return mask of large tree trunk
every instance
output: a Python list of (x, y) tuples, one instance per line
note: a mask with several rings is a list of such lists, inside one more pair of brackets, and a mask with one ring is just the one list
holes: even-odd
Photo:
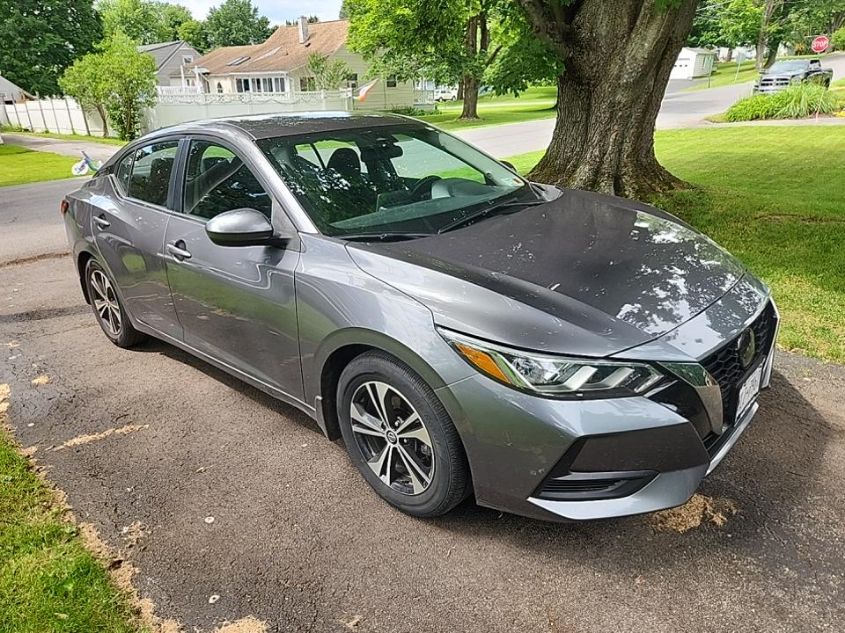
[(697, 0), (681, 0), (677, 8), (660, 10), (654, 0), (631, 0), (609, 3), (603, 0), (581, 0), (562, 10), (556, 1), (521, 0), (538, 35), (546, 38), (564, 59), (566, 70), (558, 77), (558, 112), (552, 140), (545, 155), (529, 176), (537, 181), (637, 198), (644, 198), (685, 185), (656, 162), (653, 141), (655, 122), (672, 68), (691, 28)]
[(478, 95), (480, 84), (478, 79), (469, 75), (465, 75), (462, 81), (463, 88), (464, 88), (462, 113), (460, 119), (478, 119), (477, 107), (478, 101)]
[[(770, 26), (777, 11), (782, 7), (784, 0), (765, 0), (756, 47), (756, 68), (759, 73), (768, 67), (771, 63), (767, 64), (770, 54)], [(775, 46), (775, 53), (778, 47)]]

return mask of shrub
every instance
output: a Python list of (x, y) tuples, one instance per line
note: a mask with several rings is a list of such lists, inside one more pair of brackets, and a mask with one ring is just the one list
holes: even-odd
[(833, 33), (831, 40), (831, 44), (834, 50), (839, 50), (837, 51), (845, 50), (845, 27), (842, 27)]
[(840, 109), (837, 97), (822, 86), (811, 84), (790, 87), (780, 92), (770, 95), (760, 94), (742, 99), (734, 104), (725, 114), (725, 120), (732, 122), (765, 119), (782, 119), (805, 118), (819, 114), (831, 114), (836, 112)]

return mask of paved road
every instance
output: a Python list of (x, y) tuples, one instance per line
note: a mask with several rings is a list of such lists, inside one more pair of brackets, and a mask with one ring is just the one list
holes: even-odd
[(29, 185), (0, 188), (0, 263), (39, 256), (50, 253), (63, 252), (67, 250), (64, 227), (60, 220), (59, 204), (63, 196), (79, 187), (83, 179), (69, 179)]
[[(305, 416), (165, 344), (151, 343), (131, 352), (108, 344), (82, 301), (71, 262), (62, 257), (0, 267), (0, 382), (12, 385), (11, 423), (23, 447), (38, 447), (35, 456), (51, 480), (65, 490), (79, 519), (90, 522), (139, 569), (134, 582), (144, 597), (154, 600), (160, 615), (179, 620), (187, 631), (204, 630), (251, 615), (267, 622), (270, 631), (382, 631), (387, 632), (530, 631), (578, 633), (712, 631), (834, 631), (845, 618), (845, 420), (845, 369), (780, 354), (773, 389), (763, 396), (761, 413), (732, 453), (701, 489), (705, 494), (734, 501), (740, 512), (721, 527), (708, 523), (683, 534), (656, 532), (650, 516), (578, 525), (544, 524), (464, 504), (448, 517), (434, 521), (417, 521), (388, 508), (371, 493), (347, 460), (341, 443), (328, 443)], [(44, 229), (43, 252), (59, 251), (64, 243), (47, 230), (59, 223), (59, 215), (29, 207), (23, 194), (13, 210), (3, 199), (2, 214), (33, 212), (33, 224)], [(28, 234), (29, 228), (14, 223), (0, 233), (2, 245)], [(51, 379), (44, 387), (30, 384), (40, 374)], [(75, 447), (54, 449), (80, 436)]]
[(51, 152), (81, 158), (81, 152), (85, 151), (93, 159), (104, 161), (111, 157), (120, 147), (97, 142), (48, 138), (3, 132), (3, 138), (5, 143), (13, 144), (40, 151)]

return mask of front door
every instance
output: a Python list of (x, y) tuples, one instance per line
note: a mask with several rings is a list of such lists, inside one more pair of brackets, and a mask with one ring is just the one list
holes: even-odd
[(173, 214), (168, 224), (165, 239), (167, 274), (176, 311), (188, 345), (298, 399), (303, 398), (294, 289), (294, 271), (299, 259), (299, 251), (279, 247), (261, 246), (224, 247), (212, 243), (204, 230), (207, 220), (223, 212), (240, 208), (253, 208), (272, 218), (273, 213), (282, 213), (248, 165), (230, 149), (217, 141), (193, 139), (188, 147), (182, 189), (181, 213)]
[(175, 139), (158, 141), (131, 152), (120, 160), (108, 185), (116, 194), (92, 198), (93, 207), (91, 217), (92, 231), (102, 262), (116, 282), (128, 311), (135, 319), (173, 338), (181, 338), (181, 328), (176, 317), (168, 284), (163, 253), (165, 232), (169, 216), (170, 186), (179, 141)]

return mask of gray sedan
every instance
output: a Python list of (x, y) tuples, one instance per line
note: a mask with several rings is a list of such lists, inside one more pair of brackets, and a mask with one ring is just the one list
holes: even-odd
[(481, 505), (547, 520), (583, 520), (648, 512), (684, 503), (735, 443), (757, 411), (757, 394), (770, 383), (778, 315), (767, 288), (717, 245), (676, 218), (638, 202), (527, 182), (509, 166), (429, 125), (401, 117), (326, 113), (207, 121), (161, 130), (129, 144), (61, 205), (83, 293), (108, 339), (128, 349), (150, 335), (179, 347), (311, 415), (329, 439), (343, 438), (352, 462), (383, 500), (420, 518), (442, 515), (472, 494)]

